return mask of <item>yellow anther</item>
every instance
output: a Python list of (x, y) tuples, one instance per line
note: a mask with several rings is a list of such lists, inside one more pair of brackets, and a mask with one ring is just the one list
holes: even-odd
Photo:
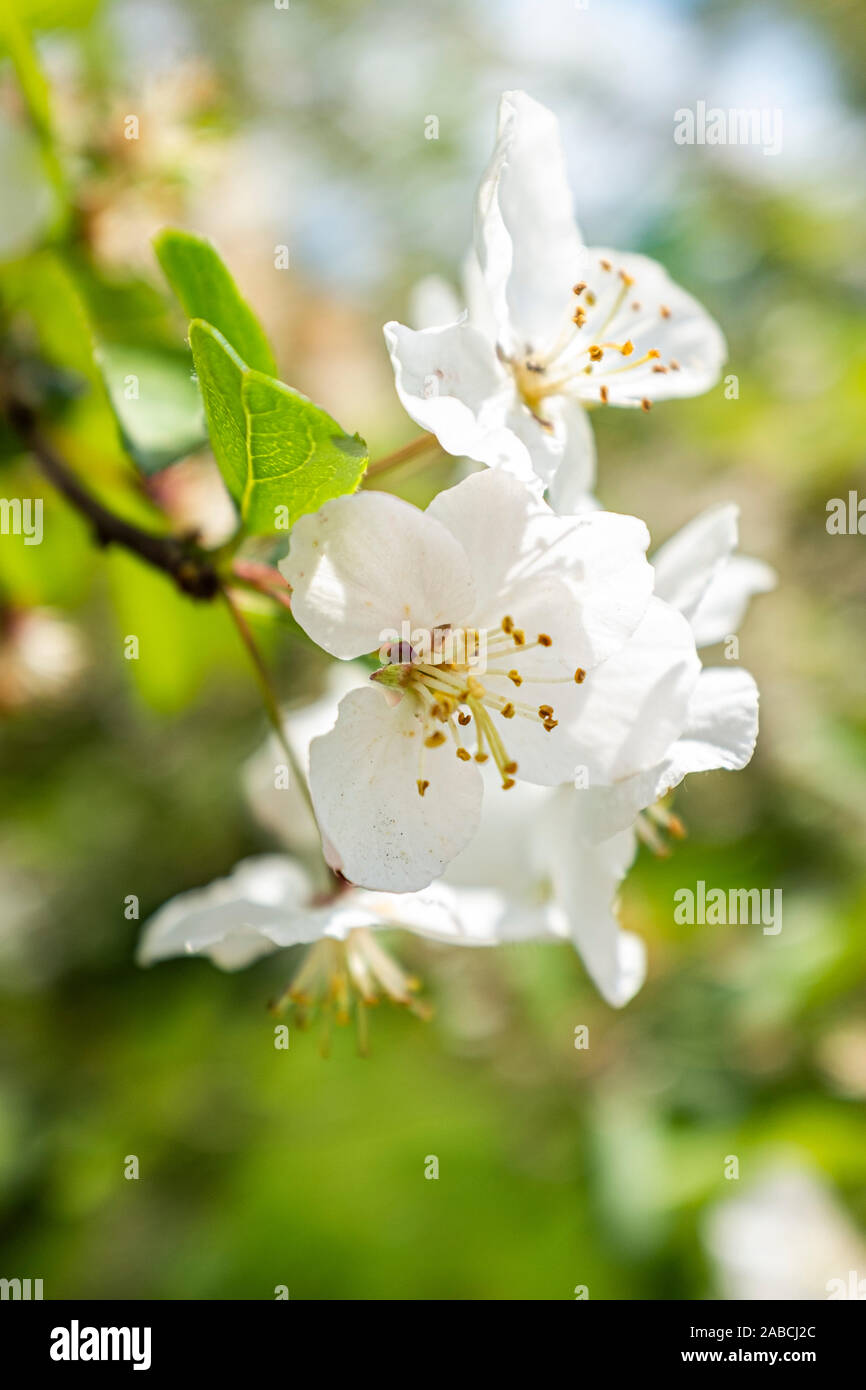
[(513, 718), (515, 714), (515, 709), (512, 703), (508, 702), (503, 706), (501, 712), (502, 716), (507, 719)]
[(646, 354), (646, 359), (658, 359), (661, 355), (659, 350), (655, 349), (650, 349)]
[(651, 408), (652, 402), (647, 398), (643, 398), (641, 401), (641, 407), (644, 412), (649, 412)]
[(523, 678), (516, 669), (513, 669), (508, 672), (509, 679), (518, 687), (523, 683)]
[(586, 311), (579, 305), (571, 319), (575, 324), (579, 328), (583, 326), (586, 320)]
[(659, 311), (662, 318), (667, 319), (671, 317), (671, 311), (668, 306), (664, 305), (660, 305)]
[(589, 349), (589, 355), (592, 361), (600, 361), (603, 357), (603, 351), (601, 347), (597, 345), (592, 345)]
[(603, 270), (608, 271), (612, 270), (612, 264), (609, 260), (602, 258), (600, 261), (600, 265)]
[(479, 700), (483, 698), (485, 694), (485, 687), (477, 678), (470, 676), (467, 680), (467, 694), (472, 697)]
[(488, 759), (488, 754), (484, 752), (477, 752), (474, 756), (476, 762), (481, 763), (485, 763)]
[(632, 341), (628, 340), (620, 347), (620, 351), (623, 356), (630, 356), (634, 349)]
[(514, 760), (505, 764), (503, 770), (505, 774), (512, 775), (516, 773), (518, 769), (518, 764)]
[(470, 753), (464, 748), (461, 747), (456, 750), (458, 758), (464, 761), (469, 761), (471, 757)]
[(554, 712), (553, 707), (547, 704), (539, 706), (538, 710), (538, 714), (541, 719), (552, 718)]
[(544, 647), (548, 647), (552, 646), (552, 639), (547, 633), (539, 633), (537, 640), (540, 646)]
[(631, 287), (635, 283), (633, 278), (627, 272), (620, 268), (619, 275), (620, 277), (626, 287)]
[(579, 282), (573, 286), (573, 293), (576, 295), (580, 295), (586, 288), (586, 282)]
[(423, 797), (430, 784), (428, 780), (423, 780), (419, 779), (417, 782), (417, 788), (420, 796)]
[(425, 747), (432, 749), (443, 744), (446, 740), (446, 736), (444, 732), (440, 731), (436, 731), (424, 740)]
[(525, 644), (525, 632), (521, 629), (514, 629), (511, 635), (516, 646), (521, 646)]
[(545, 731), (550, 732), (558, 725), (558, 721), (554, 719), (546, 719), (543, 724)]
[(507, 615), (502, 620), (501, 625), (502, 631), (509, 635), (513, 631), (514, 625), (514, 619)]
[(464, 727), (471, 722), (471, 715), (467, 712), (460, 712), (457, 716), (458, 723)]
[(608, 400), (608, 390), (607, 386), (602, 385), (600, 389), (600, 399), (603, 404), (607, 404)]
[(667, 374), (668, 369), (666, 366), (656, 363), (652, 369), (653, 373), (660, 374)]
[(586, 303), (590, 305), (590, 308), (596, 304), (596, 296), (591, 290), (587, 290), (585, 297)]
[(431, 708), (430, 712), (432, 716), (445, 722), (450, 718), (456, 708), (456, 701), (447, 695), (442, 695)]
[(503, 780), (502, 787), (505, 790), (511, 789), (515, 784), (514, 778), (507, 777)]
[(586, 677), (586, 670), (578, 667), (575, 671), (574, 675), (574, 679), (577, 684), (582, 684)]

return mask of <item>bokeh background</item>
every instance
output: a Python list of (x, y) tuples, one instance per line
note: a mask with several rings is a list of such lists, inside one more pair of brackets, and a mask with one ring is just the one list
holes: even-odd
[[(47, 75), (54, 133), (26, 115), (0, 28), (0, 290), (16, 349), (73, 374), (87, 387), (57, 406), (56, 436), (95, 488), (135, 516), (206, 517), (218, 540), (226, 512), (206, 451), (140, 483), (104, 428), (56, 253), (59, 248), (106, 346), (138, 344), (143, 380), (160, 385), (136, 425), (143, 467), (154, 467), (167, 436), (198, 435), (181, 322), (168, 307), (149, 242), (167, 222), (212, 235), (273, 336), (283, 374), (383, 454), (414, 436), (394, 394), (380, 324), (409, 314), (412, 284), (431, 271), (456, 280), (501, 90), (520, 85), (559, 113), (580, 219), (590, 241), (654, 254), (714, 312), (726, 331), (740, 394), (596, 415), (603, 502), (647, 518), (657, 544), (702, 507), (729, 498), (742, 506), (742, 548), (778, 568), (778, 591), (754, 602), (741, 635), (741, 658), (763, 690), (760, 749), (745, 773), (693, 778), (675, 801), (690, 834), (666, 860), (643, 851), (623, 893), (622, 918), (649, 943), (650, 980), (623, 1013), (602, 1004), (569, 947), (523, 945), (472, 954), (398, 940), (437, 1010), (429, 1025), (383, 1007), (373, 1017), (372, 1056), (360, 1059), (348, 1030), (323, 1060), (316, 1034), (293, 1031), (289, 1051), (275, 1051), (268, 1003), (298, 963), (283, 954), (236, 976), (190, 960), (139, 971), (123, 900), (137, 894), (143, 918), (173, 894), (226, 873), (240, 857), (273, 847), (244, 804), (239, 768), (265, 735), (254, 684), (222, 613), (188, 603), (130, 558), (100, 551), (6, 435), (2, 440), (3, 496), (45, 496), (45, 543), (0, 537), (0, 705), (3, 709), (0, 875), (0, 1276), (43, 1277), (46, 1297), (269, 1298), (280, 1284), (296, 1299), (568, 1299), (584, 1284), (593, 1298), (826, 1297), (828, 1278), (866, 1277), (866, 882), (864, 536), (827, 535), (826, 501), (866, 489), (864, 13), (856, 0), (821, 5), (685, 0), (440, 0), (435, 6), (351, 0), (127, 0), (13, 0)], [(784, 930), (674, 925), (673, 891), (702, 878), (710, 885), (783, 889)], [(675, 145), (673, 112), (696, 104), (782, 110), (783, 148)], [(255, 620), (287, 701), (316, 692), (323, 667), (289, 620), (261, 614)], [(449, 476), (434, 469), (405, 477), (404, 494), (423, 503)], [(140, 634), (142, 659), (124, 661), (122, 638)], [(139, 1156), (141, 1179), (123, 1180), (127, 1154)], [(589, 1051), (573, 1048), (576, 1025), (590, 1027)], [(123, 138), (128, 115), (140, 117), (139, 140)], [(423, 1178), (430, 1154), (440, 1158), (439, 1181)], [(274, 247), (285, 245), (291, 268), (275, 270)]]

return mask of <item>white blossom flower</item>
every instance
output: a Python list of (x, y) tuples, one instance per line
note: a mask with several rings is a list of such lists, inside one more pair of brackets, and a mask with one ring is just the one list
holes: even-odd
[(786, 1156), (773, 1163), (744, 1191), (713, 1204), (703, 1224), (704, 1243), (715, 1268), (720, 1298), (731, 1300), (819, 1300), (831, 1298), (861, 1298), (866, 1264), (866, 1240), (839, 1202), (831, 1186), (821, 1174), (802, 1165), (795, 1158)]
[[(414, 997), (400, 966), (368, 933), (375, 926), (400, 926), (438, 940), (474, 946), (529, 940), (571, 941), (601, 995), (614, 1007), (623, 1007), (640, 988), (646, 973), (646, 951), (638, 936), (621, 928), (616, 915), (617, 893), (636, 852), (637, 840), (632, 824), (597, 843), (585, 834), (585, 791), (518, 783), (507, 796), (489, 795), (473, 839), (449, 864), (440, 882), (420, 893), (376, 893), (347, 887), (328, 899), (317, 895), (297, 862), (273, 856), (246, 862), (228, 879), (199, 893), (185, 894), (162, 910), (147, 928), (140, 958), (148, 961), (184, 951), (208, 954), (225, 968), (235, 968), (277, 947), (312, 942), (313, 950), (288, 991), (295, 1001), (328, 994), (341, 979), (356, 991), (356, 982), (337, 943), (351, 938), (355, 963), (372, 951), (371, 978), (388, 980), (390, 997), (404, 1004)], [(636, 759), (650, 762), (669, 746), (683, 724), (699, 670), (688, 622), (675, 608), (654, 597), (630, 642), (632, 657), (605, 689), (610, 722), (591, 717), (584, 753), (595, 777), (613, 776)], [(247, 765), (243, 778), (254, 812), (292, 854), (311, 851), (314, 842), (303, 796), (292, 782), (274, 786), (274, 771), (285, 772), (279, 745), (272, 737)], [(284, 731), (302, 768), (310, 768), (310, 747), (337, 724), (339, 703), (346, 693), (367, 689), (362, 666), (350, 661), (333, 667), (323, 697), (285, 716)], [(488, 761), (482, 773), (494, 792), (495, 770)], [(599, 680), (615, 669), (606, 662), (594, 672)]]
[[(575, 221), (556, 119), (551, 112), (517, 90), (501, 97), (496, 145), (478, 193), (475, 220), (475, 264), (470, 261), (467, 288), (469, 317), (415, 331), (394, 321), (384, 326), (398, 393), (409, 416), (436, 436), (445, 451), (505, 469), (545, 487), (557, 512), (575, 511), (584, 505), (594, 478), (594, 443), (586, 407), (610, 405), (651, 407), (651, 402), (703, 393), (717, 381), (727, 349), (719, 327), (692, 296), (672, 282), (663, 268), (645, 256), (586, 246)], [(431, 293), (425, 300), (437, 312)]]
[(584, 750), (576, 722), (597, 667), (618, 651), (638, 626), (648, 605), (652, 576), (643, 553), (648, 538), (642, 522), (601, 512), (558, 518), (532, 490), (502, 472), (482, 471), (437, 496), (425, 513), (387, 493), (368, 492), (337, 499), (296, 524), (282, 572), (292, 588), (292, 614), (310, 637), (331, 654), (346, 661), (372, 651), (394, 634), (372, 685), (344, 697), (333, 732), (313, 741), (310, 758), (310, 787), (328, 862), (349, 880), (364, 887), (401, 892), (419, 890), (437, 876), (474, 835), (482, 807), (481, 763), (492, 761), (506, 790), (518, 779), (550, 786), (570, 780)]
[[(573, 724), (582, 746), (584, 786), (551, 788), (520, 783), (506, 796), (488, 795), (474, 837), (447, 867), (437, 887), (459, 891), (465, 941), (571, 940), (603, 998), (614, 1007), (624, 1006), (640, 988), (646, 973), (646, 950), (637, 935), (619, 926), (616, 897), (637, 849), (636, 825), (645, 838), (653, 825), (641, 811), (672, 827), (676, 822), (653, 803), (688, 771), (739, 766), (748, 760), (755, 740), (757, 692), (750, 676), (738, 671), (701, 672), (696, 647), (731, 637), (752, 594), (772, 588), (774, 577), (767, 565), (732, 554), (737, 540), (736, 508), (726, 505), (701, 514), (659, 550), (656, 560), (656, 593), (626, 645), (597, 667), (583, 686)], [(256, 815), (292, 853), (311, 849), (310, 824), (301, 793), (291, 785), (274, 790), (274, 768), (282, 758), (273, 738), (248, 764), (244, 780)], [(310, 743), (334, 727), (343, 694), (365, 687), (363, 667), (349, 662), (333, 666), (324, 697), (287, 715), (283, 729), (305, 771), (310, 766)], [(392, 896), (391, 921), (412, 915), (402, 907), (418, 894)], [(492, 793), (495, 773), (489, 762), (482, 769)]]
[[(482, 770), (490, 787), (474, 836), (446, 867), (440, 884), (480, 893), (486, 915), (484, 931), (500, 942), (528, 939), (571, 940), (603, 998), (617, 1008), (629, 1001), (642, 984), (647, 963), (640, 939), (620, 927), (616, 913), (617, 892), (637, 849), (636, 825), (645, 837), (653, 825), (641, 811), (672, 827), (676, 822), (653, 803), (688, 771), (743, 765), (751, 754), (756, 732), (757, 692), (750, 676), (739, 671), (702, 672), (696, 646), (732, 635), (752, 594), (773, 587), (770, 568), (732, 554), (737, 535), (735, 507), (720, 507), (701, 514), (657, 553), (656, 592), (631, 637), (583, 682), (576, 707), (571, 710), (570, 757), (580, 747), (579, 788), (548, 788), (519, 782), (506, 796), (495, 795), (495, 769), (489, 760)], [(291, 786), (274, 790), (273, 773), (282, 756), (274, 739), (249, 764), (244, 779), (256, 814), (292, 852), (311, 849), (310, 826), (301, 794)], [(319, 700), (287, 716), (284, 728), (302, 768), (310, 768), (310, 745), (338, 723), (338, 703), (346, 691), (368, 691), (362, 666), (348, 661), (333, 667), (326, 694)]]

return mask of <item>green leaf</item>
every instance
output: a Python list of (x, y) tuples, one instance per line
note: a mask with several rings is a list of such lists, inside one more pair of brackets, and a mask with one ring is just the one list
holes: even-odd
[(188, 354), (112, 344), (101, 348), (99, 355), (109, 394), (127, 449), (138, 466), (147, 474), (154, 473), (201, 447), (207, 438), (200, 396), (191, 375), (191, 362)]
[(80, 247), (69, 247), (64, 254), (64, 261), (86, 306), (96, 339), (101, 343), (126, 345), (133, 342), (144, 347), (176, 351), (178, 347), (177, 325), (172, 305), (161, 289), (134, 273), (95, 266)]
[(246, 421), (241, 392), (243, 377), (248, 368), (222, 335), (209, 324), (194, 319), (189, 328), (189, 340), (204, 406), (207, 425), (213, 451), (231, 496), (240, 509), (245, 491), (247, 478)]
[(209, 324), (196, 319), (190, 326), (189, 339), (202, 393), (212, 446), (227, 485), (248, 530), (262, 535), (286, 528), (277, 526), (277, 507), (287, 508), (289, 527), (303, 514), (317, 511), (329, 499), (355, 491), (364, 472), (368, 456), (365, 443), (357, 435), (349, 436), (330, 416), (304, 396), (266, 374), (248, 368), (221, 333)]
[(328, 500), (354, 491), (362, 478), (368, 458), (366, 446), (359, 436), (346, 434), (330, 416), (299, 393), (262, 373), (249, 371), (242, 381), (242, 399), (247, 421), (248, 474), (241, 512), (248, 528), (259, 534), (275, 530), (276, 508), (287, 506), (290, 527), (299, 516), (316, 511)]
[(230, 273), (212, 244), (206, 239), (176, 229), (166, 229), (154, 239), (154, 248), (164, 273), (190, 319), (203, 319), (219, 331), (246, 365), (269, 375), (275, 375), (276, 366), (268, 341), (253, 311), (240, 294)]
[(3, 0), (6, 5), (14, 8), (22, 25), (31, 31), (46, 31), (87, 27), (93, 21), (101, 0)]

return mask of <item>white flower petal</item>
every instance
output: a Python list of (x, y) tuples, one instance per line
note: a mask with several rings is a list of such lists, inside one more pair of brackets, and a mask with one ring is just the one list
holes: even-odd
[(463, 287), (470, 323), (482, 332), (491, 345), (495, 348), (497, 337), (497, 326), (486, 282), (474, 248), (471, 248), (464, 259), (462, 270)]
[(621, 648), (635, 631), (646, 611), (652, 595), (652, 570), (644, 554), (649, 539), (644, 523), (634, 517), (599, 511), (572, 517), (549, 517), (540, 528), (548, 538), (547, 564), (555, 568), (572, 590), (579, 604), (577, 643), (581, 653), (580, 666), (589, 671)]
[(589, 412), (578, 401), (563, 397), (558, 397), (549, 402), (557, 436), (562, 442), (561, 456), (548, 486), (548, 497), (553, 510), (561, 515), (571, 515), (583, 512), (597, 505), (591, 495), (596, 475), (596, 451), (594, 435)]
[[(497, 944), (497, 925), (506, 907), (500, 895), (488, 890), (460, 890), (435, 882), (417, 893), (378, 892), (357, 888), (349, 888), (326, 903), (308, 909), (305, 923), (311, 940), (327, 937), (342, 941), (357, 928), (406, 930), (424, 938), (451, 945), (484, 946)], [(288, 924), (286, 945), (295, 944), (293, 926)], [(278, 941), (280, 932), (271, 934)]]
[(549, 789), (520, 782), (507, 792), (503, 792), (498, 776), (491, 764), (486, 763), (483, 774), (485, 790), (483, 810), (477, 832), (465, 849), (450, 863), (444, 875), (444, 881), (463, 889), (492, 884), (510, 901), (527, 903), (537, 897), (537, 885), (545, 871), (546, 857), (540, 853), (534, 832), (553, 793)]
[(142, 966), (177, 955), (205, 954), (224, 970), (237, 970), (275, 949), (268, 932), (301, 913), (311, 893), (311, 882), (302, 867), (283, 857), (270, 855), (243, 860), (229, 876), (206, 887), (181, 894), (170, 900), (145, 924), (136, 958)]
[(532, 481), (537, 482), (539, 493), (552, 484), (560, 466), (566, 445), (565, 436), (552, 417), (547, 420), (547, 429), (526, 406), (515, 391), (505, 417), (507, 427), (524, 448), (532, 469)]
[(484, 626), (498, 624), (507, 611), (502, 605), (503, 598), (507, 599), (515, 578), (525, 573), (528, 567), (539, 568), (543, 543), (534, 529), (538, 520), (551, 514), (538, 492), (497, 469), (474, 473), (456, 485), (437, 494), (427, 508), (426, 515), (448, 530), (466, 555), (471, 569), (475, 604), (469, 619)]
[(719, 769), (740, 770), (750, 761), (756, 744), (758, 728), (758, 691), (755, 681), (748, 672), (739, 668), (707, 668), (702, 671), (690, 702), (686, 725), (670, 756), (670, 760), (679, 780), (688, 773)]
[[(482, 795), (481, 776), (475, 763), (457, 760), (451, 743), (430, 750), (423, 747), (424, 727), (417, 715), (416, 697), (409, 695), (390, 708), (382, 692), (371, 687), (348, 694), (340, 704), (338, 721), (332, 732), (313, 741), (310, 752), (311, 792), (330, 863), (350, 881), (363, 887), (394, 892), (416, 891), (427, 886), (471, 838), (478, 825)], [(419, 795), (417, 783), (422, 778), (430, 783), (424, 795)]]
[[(504, 474), (492, 471), (472, 475), (456, 486), (437, 495), (427, 511), (449, 529), (470, 559), (476, 595), (472, 621), (480, 627), (496, 627), (506, 614), (535, 637), (540, 630), (554, 637), (553, 649), (544, 658), (544, 669), (559, 675), (552, 665), (560, 663), (564, 674), (602, 662), (631, 636), (646, 610), (652, 592), (652, 572), (644, 553), (649, 540), (645, 525), (635, 518), (600, 512), (560, 518), (534, 494)], [(527, 670), (541, 670), (537, 652), (527, 666)], [(523, 672), (525, 656), (518, 664)]]
[(712, 645), (734, 635), (739, 629), (752, 596), (773, 591), (777, 581), (775, 571), (764, 562), (750, 557), (734, 555), (715, 575), (697, 606), (691, 620), (696, 642), (699, 647)]
[(621, 929), (614, 914), (616, 891), (634, 856), (635, 838), (630, 831), (601, 846), (588, 846), (579, 826), (582, 793), (564, 789), (555, 792), (522, 784), (498, 796), (493, 777), (487, 774), (484, 811), (476, 837), (446, 870), (446, 882), (461, 885), (493, 883), (509, 906), (494, 928), (500, 940), (571, 939), (601, 993), (617, 1008), (628, 1001), (639, 988), (645, 973), (645, 950), (639, 939)]
[(587, 409), (576, 400), (557, 395), (545, 402), (543, 420), (533, 413), (516, 395), (506, 416), (506, 425), (526, 449), (536, 479), (547, 490), (551, 507), (559, 514), (573, 514), (586, 509), (588, 496), (594, 483), (596, 455), (594, 437)]
[(461, 903), (473, 904), (480, 890), (490, 915), (490, 929), (498, 941), (560, 940), (568, 936), (563, 916), (551, 897), (547, 865), (548, 849), (543, 828), (543, 814), (554, 793), (547, 788), (519, 782), (505, 793), (491, 763), (483, 765), (485, 794), (480, 826), (468, 846), (449, 864), (438, 887), (455, 886)]
[(459, 623), (473, 606), (474, 597), (468, 562), (459, 544), (437, 521), (401, 499), (382, 492), (366, 492), (330, 501), (314, 514), (301, 517), (292, 530), (290, 553), (279, 568), (292, 587), (292, 613), (302, 628), (324, 649), (345, 660), (378, 649), (390, 629), (399, 633), (403, 624), (429, 631), (442, 624)]
[(579, 692), (583, 701), (569, 731), (581, 744), (582, 755), (578, 760), (586, 767), (590, 786), (613, 783), (655, 765), (664, 756), (685, 725), (700, 672), (700, 663), (689, 624), (676, 609), (654, 597), (631, 640), (599, 667), (590, 671)]
[[(644, 256), (595, 247), (586, 251), (587, 267), (580, 277), (588, 286), (577, 301), (588, 313), (584, 324), (575, 339), (575, 349), (602, 346), (604, 354), (588, 374), (575, 377), (575, 388), (583, 398), (598, 402), (602, 385), (606, 388), (608, 404), (637, 406), (645, 397), (652, 401), (702, 394), (718, 381), (728, 351), (721, 329), (696, 299), (674, 283), (660, 264)], [(616, 350), (631, 342), (633, 349), (627, 356)]]
[(383, 329), (394, 370), (396, 391), (407, 413), (421, 426), (435, 434), (443, 449), (456, 456), (466, 456), (488, 465), (502, 467), (530, 481), (534, 476), (526, 448), (504, 423), (514, 395), (513, 383), (497, 360), (491, 345), (479, 330), (468, 322), (417, 331), (391, 321)]
[(593, 842), (607, 837), (631, 824), (640, 811), (652, 805), (676, 786), (690, 773), (720, 769), (739, 770), (750, 761), (756, 743), (758, 726), (758, 690), (753, 678), (741, 669), (710, 668), (702, 670), (690, 700), (685, 727), (664, 758), (654, 767), (609, 787), (592, 787), (581, 792), (581, 824), (584, 837)]
[(502, 95), (499, 109), (497, 142), (477, 195), (475, 244), (504, 347), (510, 352), (514, 347), (539, 351), (555, 339), (571, 313), (571, 287), (579, 277), (584, 249), (574, 217), (556, 116), (520, 90)]
[(614, 1007), (622, 1007), (638, 992), (647, 974), (645, 944), (634, 934), (622, 930), (615, 914), (615, 904), (619, 887), (633, 860), (636, 850), (636, 838), (630, 829), (591, 847), (582, 843), (575, 832), (575, 814), (581, 792), (563, 790), (550, 800), (545, 823), (550, 853), (550, 868), (557, 902), (566, 919), (570, 936), (594, 983), (607, 1002)]
[(737, 545), (739, 508), (732, 504), (726, 504), (703, 511), (673, 535), (652, 557), (656, 595), (678, 609), (690, 620), (712, 582), (728, 562)]
[(447, 944), (470, 946), (496, 945), (501, 939), (500, 926), (507, 906), (502, 896), (493, 890), (484, 888), (458, 889), (438, 881), (420, 892), (408, 894), (374, 893), (360, 889), (356, 895), (378, 918), (382, 926), (406, 929), (419, 936)]

